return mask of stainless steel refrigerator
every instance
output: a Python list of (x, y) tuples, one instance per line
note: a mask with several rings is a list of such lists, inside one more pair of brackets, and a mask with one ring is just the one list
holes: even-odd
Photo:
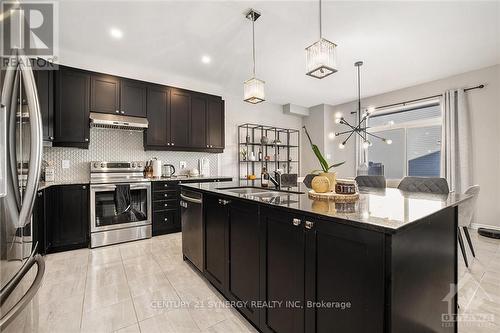
[(11, 58), (7, 69), (2, 69), (0, 123), (0, 318), (0, 332), (36, 332), (37, 326), (38, 305), (34, 298), (40, 286), (44, 272), (44, 262), (42, 257), (36, 253), (36, 242), (33, 237), (32, 212), (39, 182), (42, 159), (42, 123), (34, 75), (25, 56), (18, 55)]

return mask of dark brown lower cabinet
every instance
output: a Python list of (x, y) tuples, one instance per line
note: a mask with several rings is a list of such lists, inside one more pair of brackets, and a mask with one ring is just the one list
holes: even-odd
[(204, 253), (205, 257), (204, 264), (204, 272), (205, 276), (220, 292), (224, 293), (227, 285), (226, 275), (227, 265), (227, 254), (226, 250), (227, 244), (227, 235), (228, 213), (227, 208), (219, 197), (207, 195), (203, 199), (204, 203), (203, 210), (204, 208), (205, 230), (204, 234), (205, 240), (205, 246)]
[(62, 185), (48, 188), (45, 193), (45, 204), (46, 252), (48, 253), (88, 247), (89, 233), (89, 196), (88, 185)]
[(261, 300), (265, 302), (267, 306), (263, 307), (260, 319), (260, 329), (264, 332), (283, 332), (295, 333), (304, 332), (304, 258), (305, 238), (302, 223), (298, 224), (293, 221), (301, 221), (301, 217), (281, 210), (266, 208), (261, 208), (261, 221), (260, 234), (261, 240), (260, 255), (261, 259), (260, 294)]
[(181, 231), (180, 209), (179, 202), (180, 189), (178, 181), (168, 181), (166, 182), (153, 182), (152, 191), (152, 201), (153, 199), (152, 208), (152, 235), (155, 236)]
[(259, 319), (260, 311), (257, 305), (260, 298), (259, 291), (259, 239), (259, 209), (258, 205), (239, 201), (231, 201), (228, 205), (229, 216), (228, 231), (228, 248), (227, 255), (228, 259), (227, 278), (227, 295), (230, 300), (240, 302), (239, 310), (255, 325), (259, 325)]
[(384, 332), (384, 289), (385, 285), (384, 274), (384, 234), (344, 225), (333, 221), (306, 219), (304, 221), (306, 239), (305, 264), (305, 297), (306, 301), (305, 322), (305, 331), (322, 333), (337, 332)]

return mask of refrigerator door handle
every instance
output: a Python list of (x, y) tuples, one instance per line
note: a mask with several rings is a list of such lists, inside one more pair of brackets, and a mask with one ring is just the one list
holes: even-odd
[(9, 151), (7, 136), (10, 120), (7, 116), (8, 112), (11, 107), (12, 95), (16, 77), (17, 77), (15, 68), (10, 67), (5, 71), (4, 82), (1, 93), (0, 110), (0, 124), (1, 128), (0, 137), (0, 152), (1, 162), (0, 169), (0, 197), (6, 197), (8, 190), (8, 179), (7, 175), (9, 167), (8, 151)]
[(42, 130), (42, 123), (39, 102), (33, 71), (25, 64), (29, 64), (29, 59), (23, 55), (19, 55), (20, 60), (19, 64), (21, 71), (27, 99), (29, 112), (30, 130), (30, 160), (28, 168), (28, 175), (25, 193), (19, 217), (20, 228), (26, 226), (30, 221), (31, 216), (38, 189), (38, 184), (40, 179), (42, 160), (43, 147)]
[(5, 105), (0, 103), (0, 163), (0, 198), (5, 197), (7, 193), (7, 162), (8, 164), (7, 155), (7, 120), (6, 115), (7, 111)]
[(11, 292), (15, 289), (22, 279), (30, 270), (33, 265), (37, 263), (38, 269), (35, 278), (31, 286), (23, 296), (5, 315), (0, 318), (0, 332), (4, 330), (22, 311), (30, 302), (37, 292), (41, 284), (45, 269), (45, 262), (41, 255), (37, 254), (29, 259), (29, 261), (23, 266), (21, 274), (16, 275), (15, 279), (9, 283), (7, 290), (2, 290), (0, 297), (3, 303)]

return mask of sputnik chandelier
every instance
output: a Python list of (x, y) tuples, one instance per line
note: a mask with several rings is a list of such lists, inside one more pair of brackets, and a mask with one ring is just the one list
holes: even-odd
[(362, 141), (362, 146), (365, 150), (373, 144), (368, 139), (369, 136), (376, 138), (388, 144), (392, 144), (392, 140), (384, 138), (374, 134), (367, 131), (366, 121), (370, 115), (376, 109), (372, 108), (368, 108), (362, 115), (361, 108), (360, 85), (360, 68), (363, 64), (363, 61), (357, 61), (354, 65), (357, 69), (358, 95), (358, 108), (357, 113), (359, 122), (357, 126), (352, 125), (343, 117), (341, 113), (337, 113), (336, 116), (335, 123), (346, 125), (351, 129), (341, 132), (334, 133), (336, 137), (343, 135), (348, 134), (347, 138), (337, 145), (340, 149), (344, 149), (349, 139), (355, 134), (359, 135)]

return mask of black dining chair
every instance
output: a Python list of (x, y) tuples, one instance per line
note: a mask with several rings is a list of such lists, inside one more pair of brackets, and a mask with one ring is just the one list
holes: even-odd
[(398, 189), (408, 192), (432, 193), (435, 194), (449, 194), (449, 187), (447, 182), (445, 178), (431, 177), (404, 177), (398, 186)]
[(384, 176), (376, 175), (360, 175), (355, 178), (355, 180), (359, 187), (366, 187), (381, 188), (385, 188), (386, 186), (386, 180)]

